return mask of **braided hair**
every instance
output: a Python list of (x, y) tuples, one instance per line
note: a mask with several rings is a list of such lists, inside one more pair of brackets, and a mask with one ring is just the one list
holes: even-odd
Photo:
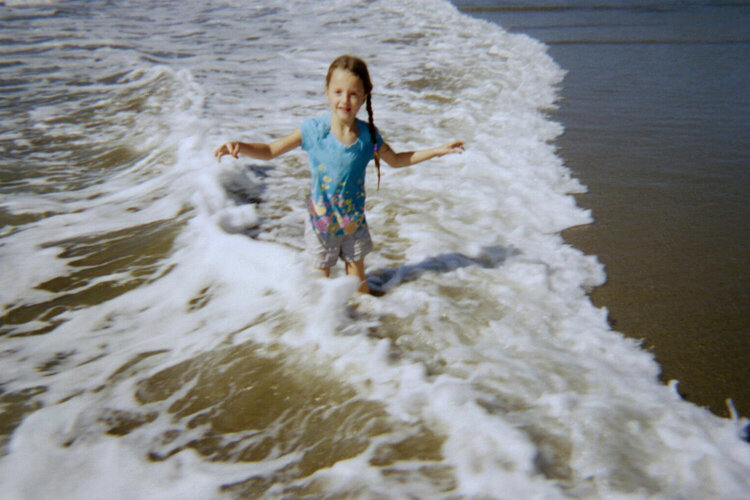
[(335, 59), (329, 67), (326, 77), (326, 86), (328, 86), (334, 71), (338, 69), (349, 71), (359, 77), (362, 82), (366, 96), (366, 107), (368, 114), (368, 128), (371, 140), (373, 144), (373, 156), (378, 176), (378, 190), (380, 185), (380, 155), (377, 142), (376, 128), (374, 124), (373, 115), (371, 94), (373, 86), (369, 74), (366, 64), (363, 60), (357, 57), (349, 55), (342, 55)]

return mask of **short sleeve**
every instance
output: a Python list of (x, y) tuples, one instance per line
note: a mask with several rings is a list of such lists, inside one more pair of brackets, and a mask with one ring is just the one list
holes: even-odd
[(317, 129), (316, 122), (315, 118), (308, 118), (300, 125), (300, 129), (302, 138), (302, 142), (301, 146), (303, 150), (308, 151), (310, 150), (310, 148), (315, 141), (315, 137)]

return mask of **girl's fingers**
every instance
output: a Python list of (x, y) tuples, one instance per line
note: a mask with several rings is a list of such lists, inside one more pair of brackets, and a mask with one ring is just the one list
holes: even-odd
[(464, 142), (462, 141), (454, 141), (456, 142), (449, 143), (447, 144), (448, 150), (452, 153), (462, 153), (464, 150)]
[(214, 155), (219, 163), (222, 157), (226, 155), (230, 155), (237, 159), (239, 155), (240, 146), (239, 143), (233, 142), (229, 142), (231, 143), (226, 143), (221, 146), (215, 151)]
[(222, 145), (216, 152), (215, 155), (218, 161), (220, 162), (222, 157), (228, 154), (230, 154), (228, 149), (226, 145)]

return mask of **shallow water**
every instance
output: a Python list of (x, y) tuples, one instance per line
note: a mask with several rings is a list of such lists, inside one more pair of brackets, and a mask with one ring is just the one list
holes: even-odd
[[(742, 438), (745, 420), (722, 419), (685, 401), (657, 380), (659, 369), (649, 353), (608, 327), (605, 312), (592, 306), (585, 292), (605, 281), (601, 264), (562, 241), (561, 230), (592, 221), (570, 195), (584, 190), (554, 152), (562, 127), (548, 119), (563, 73), (537, 41), (464, 16), (448, 3), (432, 1), (327, 3), (198, 1), (176, 11), (172, 2), (68, 2), (0, 7), (3, 18), (1, 204), (0, 260), (3, 266), (0, 422), (3, 437), (0, 477), (9, 498), (128, 498), (533, 498), (737, 497), (747, 490), (750, 453)], [(375, 85), (375, 122), (396, 150), (433, 145), (459, 136), (468, 142), (468, 152), (411, 169), (385, 170), (380, 192), (369, 177), (368, 218), (377, 243), (367, 271), (382, 297), (361, 297), (340, 269), (330, 281), (310, 275), (301, 254), (308, 174), (305, 155), (299, 150), (272, 162), (212, 160), (213, 148), (227, 139), (268, 140), (292, 130), (308, 116), (325, 111), (323, 76), (330, 59), (351, 50), (368, 60)]]

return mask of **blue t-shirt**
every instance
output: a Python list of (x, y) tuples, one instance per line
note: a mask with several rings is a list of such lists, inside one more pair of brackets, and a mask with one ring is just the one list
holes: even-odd
[[(373, 158), (374, 149), (367, 123), (356, 119), (360, 135), (355, 142), (349, 146), (345, 146), (332, 134), (330, 126), (330, 113), (323, 116), (307, 119), (300, 127), (302, 138), (302, 149), (308, 152), (312, 180), (308, 208), (313, 230), (322, 235), (350, 235), (366, 224), (365, 213), (365, 173), (367, 165)], [(376, 130), (376, 138), (379, 147), (384, 143), (380, 135)]]

